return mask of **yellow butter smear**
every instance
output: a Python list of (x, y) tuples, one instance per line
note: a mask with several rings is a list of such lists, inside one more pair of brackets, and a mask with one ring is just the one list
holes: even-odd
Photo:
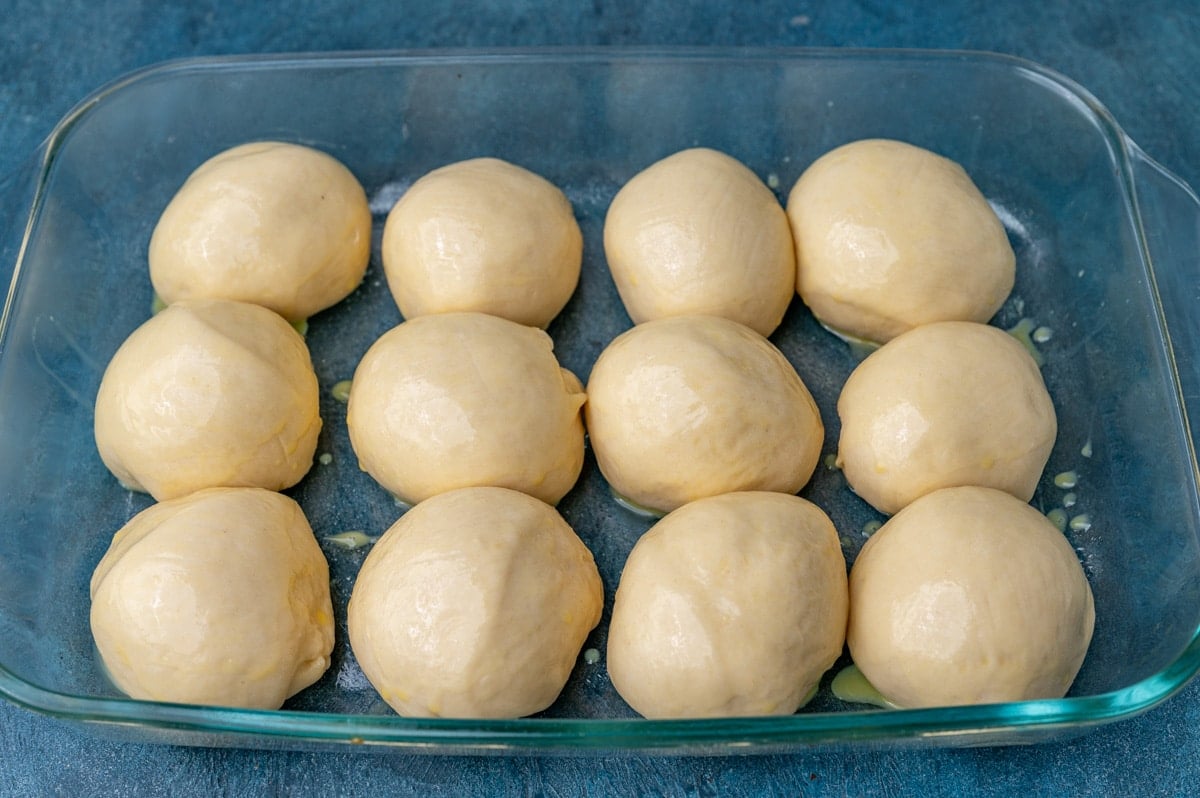
[(847, 703), (858, 703), (874, 705), (882, 708), (893, 709), (898, 708), (896, 704), (889, 701), (869, 682), (856, 665), (850, 664), (837, 673), (832, 682), (831, 689), (835, 697)]
[(664, 516), (664, 512), (647, 507), (638, 503), (613, 490), (612, 494), (616, 503), (633, 513), (646, 517), (653, 518), (660, 518)]
[(1006, 331), (1019, 341), (1030, 354), (1039, 368), (1045, 364), (1045, 359), (1037, 347), (1036, 342), (1045, 342), (1050, 340), (1051, 336), (1050, 329), (1043, 327), (1038, 327), (1031, 319), (1023, 318), (1013, 327)]
[(331, 389), (331, 395), (336, 401), (347, 404), (352, 386), (351, 380), (343, 380), (334, 384)]
[(355, 550), (369, 545), (378, 539), (375, 537), (369, 536), (360, 530), (350, 530), (341, 533), (325, 537), (324, 539), (337, 547), (348, 550)]

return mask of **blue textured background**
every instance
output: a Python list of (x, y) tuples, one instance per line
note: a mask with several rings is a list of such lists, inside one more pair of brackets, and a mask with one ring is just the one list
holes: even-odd
[[(835, 0), (722, 3), (707, 0), (588, 2), (451, 0), (440, 3), (303, 1), (267, 5), (138, 0), (0, 0), (0, 177), (18, 167), (72, 105), (97, 87), (135, 68), (177, 57), (232, 53), (532, 45), (689, 44), (953, 48), (991, 50), (1022, 56), (1058, 70), (1089, 88), (1146, 151), (1194, 187), (1200, 184), (1200, 6), (1193, 0), (1044, 2)], [(1200, 789), (1200, 685), (1194, 684), (1146, 715), (1104, 728), (1075, 741), (1024, 748), (935, 751), (858, 751), (746, 758), (462, 758), (383, 755), (268, 753), (111, 744), (0, 701), (0, 795), (430, 795), (932, 795), (992, 794), (1193, 795)]]

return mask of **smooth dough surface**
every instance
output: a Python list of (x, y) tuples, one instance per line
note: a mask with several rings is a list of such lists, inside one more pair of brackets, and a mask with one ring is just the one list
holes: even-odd
[(946, 706), (1062, 697), (1072, 684), (1090, 644), (1095, 618), (1092, 591), (1072, 546), (1053, 524), (1032, 507), (1004, 492), (978, 487), (945, 488), (918, 500), (891, 519), (865, 543), (850, 574), (849, 651), (861, 671), (884, 697), (902, 707)]
[(898, 141), (870, 139), (843, 145), (822, 156), (803, 173), (789, 194), (787, 208), (797, 252), (797, 292), (816, 317), (835, 332), (867, 341), (884, 342), (915, 326), (943, 320), (989, 321), (1011, 292), (1015, 276), (1015, 257), (1001, 221), (961, 166), (935, 153)]
[(349, 640), (361, 668), (383, 699), (401, 715), (419, 717), (515, 718), (531, 714), (548, 707), (562, 691), (588, 633), (599, 623), (604, 591), (591, 552), (553, 508), (522, 493), (502, 488), (482, 487), (451, 491), (427, 500), (407, 512), (372, 548), (358, 575), (348, 607)]
[(395, 495), (412, 504), (454, 488), (490, 485), (514, 488), (554, 505), (575, 483), (582, 469), (584, 437), (581, 409), (586, 397), (577, 378), (558, 364), (550, 337), (541, 330), (482, 313), (450, 313), (418, 317), (400, 324), (377, 340), (359, 362), (350, 390), (347, 423), (352, 444), (363, 469)]
[(218, 154), (195, 170), (168, 204), (154, 229), (149, 247), (150, 276), (158, 296), (168, 303), (192, 298), (229, 299), (261, 304), (296, 322), (339, 302), (360, 284), (368, 264), (371, 241), (371, 216), (365, 191), (346, 166), (325, 153), (300, 145), (269, 141), (244, 144)]
[(138, 514), (118, 532), (92, 576), (90, 622), (96, 645), (116, 686), (134, 698), (183, 703), (277, 709), (288, 697), (315, 682), (328, 669), (334, 636), (327, 562), (299, 505), (284, 495), (256, 488), (215, 488), (156, 504)]
[(624, 498), (651, 510), (666, 512), (698, 498), (732, 491), (766, 490), (795, 493), (809, 480), (818, 460), (825, 431), (816, 405), (804, 382), (782, 353), (756, 332), (736, 322), (712, 316), (680, 316), (643, 323), (616, 337), (597, 359), (588, 381), (588, 402), (585, 409), (589, 439), (601, 471), (614, 491)]
[(787, 216), (772, 191), (750, 170), (734, 158), (711, 149), (697, 148), (681, 151), (654, 164), (633, 177), (617, 193), (606, 215), (604, 234), (605, 255), (616, 286), (629, 315), (635, 323), (671, 316), (701, 314), (725, 317), (745, 324), (766, 337), (779, 325), (795, 291), (795, 255)]
[(103, 462), (126, 487), (147, 492), (159, 500), (177, 497), (206, 487), (235, 486), (281, 490), (298, 482), (311, 467), (321, 425), (317, 380), (304, 339), (280, 316), (258, 305), (220, 300), (189, 300), (173, 304), (144, 323), (126, 339), (107, 366), (96, 398), (94, 428), (96, 442)]
[(998, 328), (971, 322), (940, 322), (917, 328), (890, 341), (861, 362), (847, 380), (837, 402), (841, 426), (837, 460), (853, 490), (881, 512), (892, 514), (922, 495), (942, 487), (977, 485), (1002, 489), (1027, 502), (1032, 497), (1055, 442), (1058, 427), (1054, 407), (1034, 359), (1014, 337)]
[(571, 205), (562, 191), (544, 178), (521, 167), (495, 158), (479, 158), (447, 165), (422, 176), (403, 195), (389, 213), (383, 233), (382, 258), (388, 285), (403, 316), (409, 319), (428, 314), (472, 310), (495, 315), (530, 326), (545, 328), (566, 304), (578, 283), (582, 258), (582, 236)]
[(819, 507), (799, 497), (769, 492), (743, 492), (710, 497), (682, 506), (662, 519), (637, 542), (626, 563), (617, 590), (608, 639), (607, 664), (615, 688), (636, 711), (649, 718), (707, 717), (790, 714), (808, 700), (820, 679), (842, 653), (848, 610), (846, 565), (834, 525)]

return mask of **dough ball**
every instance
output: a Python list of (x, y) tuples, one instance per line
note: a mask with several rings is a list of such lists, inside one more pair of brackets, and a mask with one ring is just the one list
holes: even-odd
[(384, 487), (406, 502), (416, 503), (441, 492), (463, 487), (491, 485), (516, 489), (554, 505), (573, 487), (583, 466), (584, 433), (580, 409), (586, 398), (576, 377), (560, 367), (552, 351), (552, 339), (543, 331), (482, 313), (451, 313), (417, 317), (394, 328), (373, 344), (357, 366), (350, 392), (347, 421), (351, 442), (363, 469)]
[(206, 487), (261, 487), (278, 491), (296, 484), (310, 469), (322, 423), (318, 407), (318, 384), (304, 340), (282, 317), (260, 306), (223, 300), (187, 300), (171, 305), (136, 329), (115, 353), (105, 372), (96, 398), (94, 426), (96, 442), (103, 462), (127, 488), (148, 492), (157, 500), (179, 497)]
[(902, 707), (946, 706), (1063, 697), (1080, 669), (1092, 636), (1095, 616), (1092, 593), (1074, 550), (1062, 534), (1035, 509), (1002, 491), (969, 486), (943, 489), (920, 498), (891, 519), (865, 543), (851, 571), (848, 643), (852, 658), (869, 681), (887, 699)]
[(423, 717), (515, 718), (535, 713), (549, 706), (561, 692), (589, 631), (600, 621), (604, 590), (591, 553), (554, 508), (524, 494), (504, 488), (480, 487), (446, 492), (412, 508), (380, 538), (362, 565), (349, 603), (348, 624), (351, 645), (360, 666), (381, 697), (401, 715)]
[(679, 316), (640, 324), (614, 339), (595, 362), (588, 384), (588, 401), (585, 410), (591, 445), (603, 474), (616, 494), (648, 509), (667, 512), (695, 499), (731, 491), (762, 490), (797, 493), (810, 478), (818, 460), (825, 433), (817, 406), (802, 380), (784, 356), (762, 336), (739, 323), (711, 316)]
[(237, 300), (262, 305), (296, 322), (339, 302), (359, 285), (367, 268), (371, 242), (371, 216), (365, 192), (353, 174), (332, 156), (304, 146), (278, 142), (255, 142), (232, 148), (211, 158), (194, 171), (165, 209), (154, 230), (149, 247), (150, 276), (158, 296), (167, 303), (196, 298)]
[(900, 141), (862, 140), (837, 148), (818, 159), (804, 172), (791, 191), (786, 205), (794, 236), (798, 264), (797, 293), (821, 322), (840, 335), (882, 343), (915, 326), (943, 320), (988, 321), (1006, 300), (1014, 285), (1015, 257), (1000, 220), (963, 169), (951, 160)]
[(681, 151), (648, 167), (625, 184), (614, 198), (605, 219), (604, 246), (610, 270), (628, 314), (636, 324), (664, 317), (695, 314), (714, 315), (741, 322), (766, 337), (779, 325), (795, 291), (795, 256), (787, 217), (775, 196), (752, 171), (732, 157), (710, 149), (698, 148)]
[(116, 535), (91, 578), (91, 628), (99, 653), (115, 685), (133, 698), (180, 703), (278, 709), (288, 697), (317, 681), (329, 666), (334, 633), (327, 563), (300, 507), (287, 496), (258, 488), (213, 488), (153, 505), (135, 516)]
[(637, 542), (625, 565), (617, 591), (609, 632), (607, 655), (609, 674), (618, 692), (638, 713), (651, 718), (704, 717), (791, 714), (807, 701), (843, 649), (848, 609), (846, 567), (836, 530), (827, 516), (815, 505), (796, 496), (767, 492), (728, 493), (687, 504), (663, 518)]
[(429, 314), (462, 311), (488, 313), (526, 325), (545, 328), (562, 309), (574, 291), (581, 271), (582, 235), (571, 206), (563, 192), (535, 173), (496, 158), (479, 158), (447, 165), (423, 176), (406, 191), (387, 216), (382, 243), (382, 258), (388, 285), (402, 314), (408, 319)]
[(842, 422), (837, 461), (852, 489), (878, 510), (890, 515), (924, 494), (943, 487), (977, 485), (1001, 489), (1027, 502), (1032, 497), (1054, 444), (1057, 431), (1056, 413), (1035, 361), (1025, 348), (1008, 333), (990, 326), (969, 322), (941, 322), (920, 327), (897, 337), (866, 358), (849, 376), (838, 399), (838, 412)]

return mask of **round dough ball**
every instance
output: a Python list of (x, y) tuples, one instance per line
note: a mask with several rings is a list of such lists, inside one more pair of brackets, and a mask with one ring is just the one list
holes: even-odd
[(1033, 357), (1012, 335), (991, 326), (969, 322), (942, 322), (919, 327), (890, 341), (861, 362), (846, 381), (837, 403), (841, 424), (837, 462), (853, 490), (882, 513), (892, 514), (919, 497), (942, 487), (973, 485), (997, 488), (1026, 501), (1032, 497), (1055, 442), (1057, 425), (1054, 407)]
[(740, 323), (712, 316), (679, 316), (640, 324), (614, 339), (596, 361), (589, 380), (586, 419), (591, 445), (602, 473), (618, 496), (651, 510), (666, 512), (699, 498), (732, 491), (763, 490), (796, 493), (809, 481), (818, 460), (825, 430), (811, 393), (786, 358), (762, 336)]
[(388, 215), (382, 239), (382, 260), (390, 290), (404, 318), (456, 311), (474, 311), (499, 316), (525, 325), (544, 328), (564, 307), (578, 284), (582, 258), (582, 235), (567, 196), (550, 182), (528, 170), (495, 158), (478, 158), (444, 166), (421, 177), (403, 195)]
[(732, 157), (710, 149), (698, 148), (681, 151), (648, 167), (628, 181), (615, 196), (605, 219), (604, 244), (610, 271), (629, 316), (636, 323), (672, 316), (702, 314), (719, 316), (743, 323), (766, 337), (778, 327), (795, 291), (795, 257), (788, 219), (775, 196), (752, 171)]
[(178, 497), (206, 487), (260, 487), (278, 491), (296, 484), (311, 467), (321, 425), (317, 380), (304, 339), (278, 315), (258, 305), (220, 300), (185, 300), (168, 307), (135, 330), (113, 356), (102, 378), (95, 404), (94, 433), (102, 461), (128, 489), (146, 491), (158, 500)]
[(639, 539), (626, 562), (616, 594), (608, 640), (607, 659), (610, 677), (619, 694), (639, 713), (650, 718), (703, 717), (792, 714), (810, 698), (823, 674), (842, 653), (848, 610), (846, 565), (834, 525), (819, 507), (796, 496), (767, 492), (728, 493), (691, 502), (666, 516)]
[(522, 493), (503, 488), (481, 487), (446, 492), (412, 508), (378, 540), (361, 567), (348, 607), (348, 627), (351, 645), (362, 670), (383, 699), (401, 715), (423, 717), (513, 718), (532, 714), (549, 706), (561, 692), (587, 635), (600, 620), (603, 598), (602, 583), (590, 551), (553, 508)]
[(797, 292), (821, 323), (841, 335), (882, 343), (913, 327), (941, 320), (989, 321), (1011, 292), (1015, 276), (1015, 257), (1000, 220), (963, 169), (957, 163), (923, 149), (897, 141), (871, 139), (844, 145), (822, 156), (804, 172), (791, 191), (786, 206), (795, 240), (798, 267)]
[(371, 240), (371, 215), (364, 189), (346, 167), (327, 154), (301, 145), (267, 141), (241, 145), (214, 156), (194, 171), (167, 206), (154, 229), (149, 246), (150, 277), (158, 296), (166, 303), (195, 298), (240, 300), (267, 307), (296, 322), (337, 303), (361, 284), (369, 259)]
[(580, 409), (586, 398), (576, 377), (557, 363), (551, 338), (543, 331), (484, 313), (452, 313), (418, 317), (393, 328), (372, 345), (357, 366), (349, 396), (347, 421), (351, 442), (363, 469), (388, 490), (411, 505), (455, 488), (491, 485), (516, 489), (554, 505), (573, 487), (583, 467), (584, 433)]
[(1071, 544), (1041, 513), (1005, 492), (971, 486), (941, 489), (914, 502), (890, 520), (865, 543), (850, 574), (850, 616), (847, 639), (852, 658), (869, 681), (888, 700), (902, 707), (947, 706), (1063, 697), (1080, 669), (1092, 636), (1095, 614), (1091, 589)]
[(136, 515), (115, 536), (92, 576), (90, 624), (99, 653), (116, 687), (134, 698), (181, 703), (276, 709), (289, 697), (318, 680), (329, 666), (334, 637), (328, 566), (301, 508), (287, 496), (258, 488), (212, 488), (154, 505)]

